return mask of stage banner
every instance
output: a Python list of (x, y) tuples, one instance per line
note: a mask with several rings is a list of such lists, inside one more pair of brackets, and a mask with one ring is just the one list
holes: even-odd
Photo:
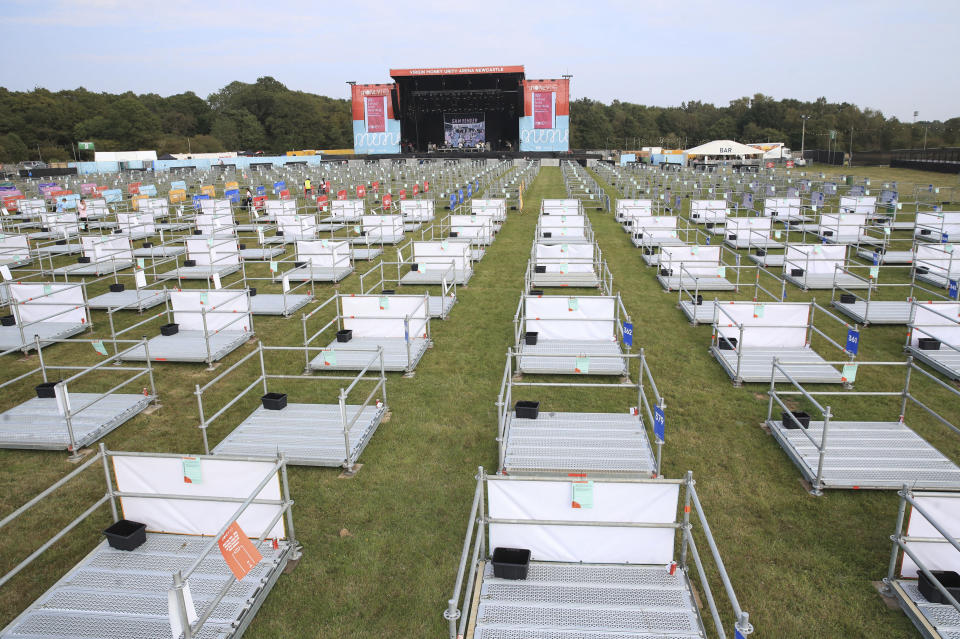
[(444, 113), (444, 140), (447, 147), (474, 147), (479, 143), (485, 143), (485, 115), (481, 113)]
[(538, 92), (533, 94), (534, 129), (554, 129), (554, 101), (555, 93), (551, 92)]
[(354, 144), (354, 152), (358, 154), (383, 154), (400, 152), (400, 123), (393, 112), (392, 93), (395, 89), (395, 84), (374, 84), (370, 85), (352, 85), (352, 113)]
[(385, 115), (386, 109), (386, 96), (367, 96), (365, 100), (366, 128), (368, 133), (382, 133), (386, 131), (386, 119)]
[(569, 79), (523, 80), (524, 102), (524, 114), (519, 120), (520, 150), (540, 152), (547, 151), (569, 151)]

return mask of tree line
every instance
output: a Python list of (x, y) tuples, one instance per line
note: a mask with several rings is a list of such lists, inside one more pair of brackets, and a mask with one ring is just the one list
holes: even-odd
[[(77, 141), (93, 141), (98, 151), (156, 149), (159, 154), (228, 151), (262, 151), (270, 155), (297, 149), (352, 148), (350, 101), (291, 90), (272, 77), (263, 77), (252, 83), (233, 82), (204, 99), (190, 91), (172, 96), (95, 93), (82, 88), (55, 92), (40, 88), (25, 93), (0, 88), (0, 163), (28, 160), (61, 161), (93, 158), (89, 151), (76, 151)], [(778, 100), (759, 94), (732, 101), (727, 107), (692, 100), (677, 107), (660, 107), (613, 101), (610, 105), (583, 97), (570, 104), (571, 149), (635, 149), (645, 146), (687, 148), (712, 139), (734, 139), (744, 142), (784, 142), (793, 149), (800, 149), (803, 117), (807, 115), (805, 148), (850, 147), (850, 132), (854, 151), (921, 147), (925, 136), (927, 148), (960, 144), (960, 117), (942, 121), (902, 122), (881, 112), (847, 103), (829, 103), (823, 97), (812, 103), (789, 99)]]

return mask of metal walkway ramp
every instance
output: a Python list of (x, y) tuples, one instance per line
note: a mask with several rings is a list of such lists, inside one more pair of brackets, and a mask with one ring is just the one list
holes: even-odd
[[(209, 542), (209, 538), (181, 535), (147, 533), (147, 541), (134, 551), (113, 550), (104, 540), (93, 551), (0, 633), (1, 639), (73, 639), (79, 637), (96, 637), (100, 639), (154, 639), (171, 636), (167, 592), (171, 585), (172, 572), (187, 569)], [(258, 547), (264, 557), (242, 581), (235, 582), (199, 633), (198, 639), (214, 639), (241, 636), (287, 563), (289, 547), (284, 540), (275, 551), (268, 543)], [(190, 579), (190, 588), (198, 615), (203, 615), (231, 573), (220, 554), (215, 551), (207, 557)]]
[(510, 418), (505, 449), (504, 468), (509, 474), (587, 472), (592, 476), (596, 473), (628, 473), (632, 475), (652, 476), (656, 470), (656, 461), (640, 417), (624, 413), (575, 413), (541, 412), (537, 419)]
[[(893, 582), (894, 591), (896, 596), (907, 615), (918, 629), (923, 637), (930, 639), (960, 639), (960, 614), (951, 605), (930, 603), (920, 592), (916, 580), (905, 580), (901, 579)], [(928, 630), (931, 626), (937, 634), (931, 634)]]
[[(828, 429), (822, 479), (824, 488), (871, 488), (897, 490), (908, 484), (917, 489), (960, 487), (960, 468), (902, 422), (877, 422), (831, 421)], [(819, 444), (822, 440), (823, 421), (811, 421), (806, 434), (801, 429), (785, 429), (780, 420), (769, 420), (767, 424), (774, 436), (801, 471), (808, 481), (815, 482), (817, 475), (819, 452), (807, 435)]]
[[(842, 375), (819, 354), (809, 347), (790, 349), (743, 349), (738, 378), (737, 351), (720, 349), (713, 346), (709, 350), (735, 382), (758, 383), (770, 383), (773, 358), (777, 358), (795, 381), (802, 383), (842, 383)], [(787, 378), (778, 371), (776, 375), (776, 382), (785, 382)]]
[(559, 564), (531, 562), (527, 579), (520, 582), (494, 578), (491, 564), (485, 564), (475, 612), (471, 617), (477, 621), (473, 633), (467, 633), (477, 639), (635, 639), (639, 638), (680, 639), (706, 636), (685, 573), (678, 569), (672, 577), (663, 566), (599, 565), (593, 564)]
[(840, 312), (860, 324), (881, 324), (904, 325), (910, 322), (912, 318), (912, 303), (908, 301), (871, 301), (868, 306), (866, 302), (858, 300), (852, 303), (844, 303), (834, 299), (831, 305)]
[[(521, 341), (518, 362), (518, 369), (521, 373), (542, 374), (577, 374), (606, 375), (623, 375), (627, 373), (626, 362), (622, 355), (619, 343), (614, 341), (539, 340), (537, 344), (531, 346)], [(586, 356), (588, 369), (578, 371), (578, 364)]]

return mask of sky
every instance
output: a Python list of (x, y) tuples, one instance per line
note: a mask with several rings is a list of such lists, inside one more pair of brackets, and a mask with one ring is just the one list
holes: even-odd
[(389, 82), (389, 68), (525, 65), (527, 78), (553, 78), (572, 73), (571, 97), (667, 106), (695, 100), (724, 106), (736, 98), (761, 93), (780, 99), (847, 101), (906, 121), (949, 118), (960, 116), (960, 78), (956, 58), (960, 0), (849, 0), (789, 2), (740, 0), (527, 1), (485, 0), (478, 2), (330, 1), (165, 0), (142, 3), (114, 0), (3, 0), (0, 36), (0, 86), (13, 90), (86, 88), (93, 91), (173, 94), (191, 90), (203, 98), (234, 80), (250, 82), (269, 74), (292, 89), (348, 98), (347, 82)]

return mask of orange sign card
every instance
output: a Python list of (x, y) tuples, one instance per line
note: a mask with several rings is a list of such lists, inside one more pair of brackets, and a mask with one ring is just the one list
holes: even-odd
[(225, 561), (238, 581), (244, 578), (262, 558), (262, 556), (235, 520), (227, 529), (218, 541), (220, 551)]

